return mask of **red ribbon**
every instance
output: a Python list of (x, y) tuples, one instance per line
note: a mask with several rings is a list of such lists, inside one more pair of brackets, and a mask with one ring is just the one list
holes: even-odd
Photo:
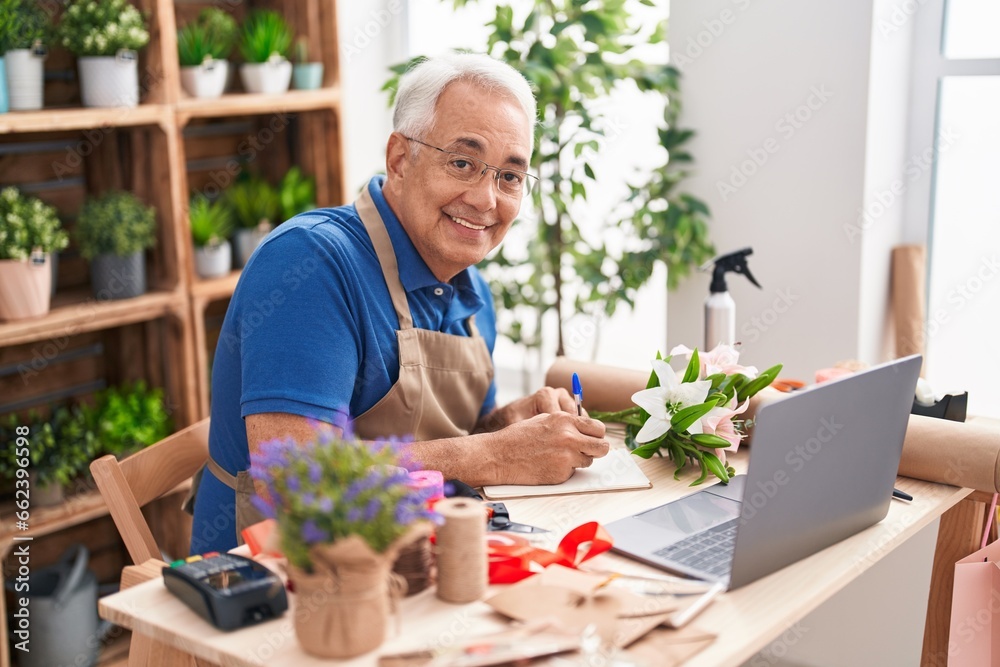
[[(574, 569), (581, 563), (609, 550), (612, 545), (612, 538), (598, 522), (588, 522), (573, 529), (561, 540), (555, 552), (533, 547), (524, 537), (506, 532), (491, 532), (486, 535), (489, 563), (489, 580), (491, 584), (512, 583), (522, 580), (555, 563)], [(585, 549), (580, 549), (583, 544), (587, 545)]]

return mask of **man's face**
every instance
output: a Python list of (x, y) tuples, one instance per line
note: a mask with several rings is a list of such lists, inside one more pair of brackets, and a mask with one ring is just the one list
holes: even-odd
[[(464, 183), (446, 174), (444, 163), (449, 156), (393, 133), (387, 147), (387, 178), (383, 192), (424, 261), (439, 280), (446, 281), (464, 269), (479, 262), (501, 242), (519, 211), (522, 198), (500, 194), (495, 183), (496, 171), (490, 170), (476, 183)], [(516, 100), (491, 93), (476, 85), (460, 80), (449, 85), (438, 99), (433, 126), (426, 135), (413, 138), (440, 148), (477, 158), (491, 165), (525, 171), (530, 160), (531, 124)]]

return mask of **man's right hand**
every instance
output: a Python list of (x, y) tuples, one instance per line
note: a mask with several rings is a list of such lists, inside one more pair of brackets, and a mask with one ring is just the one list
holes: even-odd
[(500, 484), (546, 485), (562, 483), (571, 477), (575, 469), (590, 466), (594, 458), (604, 457), (609, 452), (609, 444), (605, 439), (605, 425), (599, 421), (565, 412), (557, 412), (538, 415), (511, 425), (491, 434), (489, 458), (494, 462)]

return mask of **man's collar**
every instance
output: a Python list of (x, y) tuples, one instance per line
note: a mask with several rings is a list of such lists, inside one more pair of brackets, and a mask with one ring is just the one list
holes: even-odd
[[(372, 178), (368, 185), (369, 192), (384, 223), (396, 255), (400, 279), (405, 291), (410, 292), (423, 288), (442, 284), (431, 271), (413, 244), (406, 231), (384, 197), (382, 188), (386, 177), (379, 175)], [(472, 286), (469, 270), (465, 269), (452, 279), (451, 283), (457, 290)]]

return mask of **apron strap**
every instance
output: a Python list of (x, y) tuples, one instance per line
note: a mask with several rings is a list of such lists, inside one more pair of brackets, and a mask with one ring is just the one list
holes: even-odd
[(207, 461), (206, 466), (218, 480), (222, 482), (228, 487), (234, 490), (237, 488), (237, 478), (225, 470), (213, 459), (210, 456)]
[(405, 291), (400, 280), (396, 256), (390, 238), (376, 206), (366, 186), (355, 203), (359, 215), (372, 241), (376, 253), (382, 268), (385, 281), (398, 317), (401, 330), (412, 328), (413, 323)]

